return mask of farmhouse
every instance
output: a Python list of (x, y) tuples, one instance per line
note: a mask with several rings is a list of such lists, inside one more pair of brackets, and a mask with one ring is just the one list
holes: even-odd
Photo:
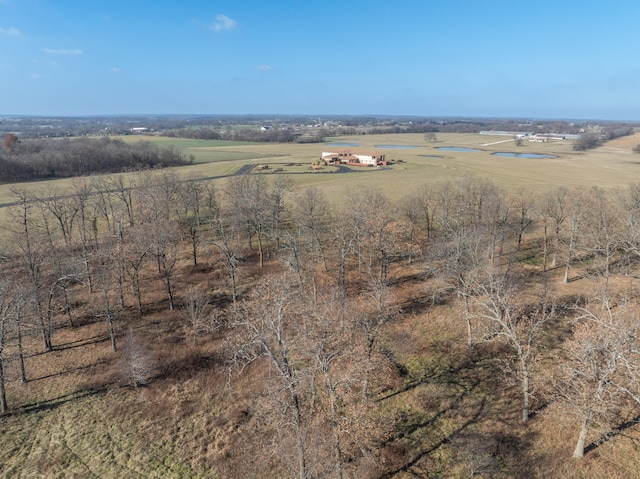
[(337, 152), (322, 152), (321, 159), (327, 164), (347, 164), (355, 166), (378, 166), (387, 164), (384, 154), (352, 152), (351, 150), (342, 150)]

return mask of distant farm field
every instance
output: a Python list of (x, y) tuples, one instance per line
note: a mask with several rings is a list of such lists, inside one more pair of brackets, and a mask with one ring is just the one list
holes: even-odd
[[(145, 136), (125, 136), (120, 138), (125, 142), (149, 141), (160, 146), (176, 146), (187, 156), (193, 155), (194, 164), (176, 169), (183, 175), (198, 175), (220, 181), (236, 172), (245, 165), (269, 165), (268, 169), (261, 170), (254, 168), (251, 174), (289, 174), (297, 187), (317, 186), (333, 197), (359, 185), (380, 189), (393, 200), (397, 200), (421, 185), (456, 180), (466, 175), (489, 178), (503, 188), (514, 191), (522, 188), (539, 192), (551, 190), (559, 186), (588, 188), (595, 186), (610, 189), (640, 181), (640, 154), (633, 153), (632, 148), (640, 142), (640, 133), (609, 142), (594, 150), (583, 152), (572, 152), (572, 140), (558, 140), (542, 143), (524, 142), (519, 148), (510, 137), (473, 134), (437, 134), (437, 142), (427, 142), (422, 134), (357, 135), (329, 139), (326, 143), (339, 143), (335, 147), (321, 143), (303, 144), (255, 143), (199, 140)], [(311, 170), (311, 163), (319, 159), (323, 151), (335, 151), (345, 149), (368, 152), (373, 151), (384, 153), (394, 163), (386, 168), (352, 167), (348, 173), (337, 173), (335, 168), (326, 167), (318, 171)], [(61, 179), (19, 185), (25, 188), (68, 190), (74, 179)], [(552, 155), (556, 158), (514, 158), (491, 155), (497, 152)], [(0, 204), (12, 201), (11, 189), (16, 185), (0, 185)], [(442, 147), (471, 148), (482, 151), (448, 151), (437, 149)], [(356, 147), (339, 145), (342, 143), (361, 145)]]
[[(544, 143), (524, 142), (519, 148), (510, 137), (473, 134), (437, 134), (437, 142), (427, 142), (422, 134), (364, 135), (331, 138), (327, 143), (357, 144), (362, 146), (328, 146), (324, 144), (263, 144), (239, 143), (227, 144), (223, 142), (161, 138), (162, 145), (172, 144), (183, 150), (186, 155), (194, 155), (197, 164), (180, 170), (193, 171), (204, 176), (219, 176), (222, 170), (220, 162), (240, 164), (248, 163), (275, 165), (264, 174), (280, 169), (280, 173), (291, 173), (295, 183), (301, 187), (316, 185), (333, 194), (360, 184), (382, 189), (391, 198), (399, 198), (421, 184), (455, 180), (466, 175), (473, 175), (490, 178), (497, 184), (509, 190), (524, 188), (534, 191), (546, 191), (560, 186), (589, 188), (595, 186), (609, 189), (640, 180), (640, 154), (632, 153), (632, 148), (640, 142), (640, 133), (612, 141), (597, 149), (585, 152), (574, 152), (572, 140), (554, 140)], [(384, 169), (352, 168), (353, 172), (337, 174), (321, 174), (307, 170), (309, 174), (299, 175), (305, 169), (282, 166), (283, 163), (298, 164), (310, 164), (320, 158), (322, 151), (341, 150), (381, 152), (396, 163)], [(491, 155), (497, 153), (508, 153), (552, 155), (556, 158), (515, 158)], [(482, 151), (447, 151), (439, 149), (445, 147), (474, 148)]]

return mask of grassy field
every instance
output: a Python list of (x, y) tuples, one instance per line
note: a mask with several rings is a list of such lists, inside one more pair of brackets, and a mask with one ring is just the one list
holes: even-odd
[[(426, 142), (422, 134), (373, 135), (332, 138), (332, 142), (357, 143), (363, 145), (350, 149), (382, 152), (397, 163), (385, 169), (362, 168), (349, 173), (334, 174), (329, 167), (317, 172), (311, 172), (310, 164), (320, 158), (322, 151), (341, 149), (323, 144), (262, 144), (153, 137), (123, 136), (123, 142), (150, 141), (161, 146), (172, 145), (195, 157), (195, 164), (176, 169), (183, 175), (198, 175), (206, 177), (224, 177), (232, 174), (245, 164), (265, 164), (271, 167), (259, 173), (272, 175), (275, 170), (290, 174), (296, 186), (302, 188), (313, 185), (322, 188), (328, 195), (335, 196), (359, 184), (380, 189), (392, 199), (399, 199), (420, 185), (455, 180), (469, 174), (492, 179), (498, 185), (513, 191), (523, 188), (538, 192), (547, 191), (560, 186), (589, 188), (595, 186), (610, 189), (640, 181), (640, 155), (632, 153), (632, 147), (640, 142), (640, 132), (634, 135), (609, 142), (599, 148), (585, 152), (573, 152), (571, 140), (542, 143), (525, 142), (518, 148), (508, 137), (471, 134), (438, 134), (438, 142)], [(69, 190), (74, 178), (21, 184), (20, 188), (48, 190), (51, 186), (61, 191)], [(544, 159), (511, 158), (492, 156), (494, 152), (536, 153), (554, 155), (558, 158)], [(0, 185), (0, 204), (14, 200), (11, 190), (16, 185)], [(480, 152), (457, 152), (437, 150), (441, 147), (464, 147), (480, 149)], [(413, 146), (413, 148), (380, 148), (380, 145)]]
[[(632, 152), (632, 147), (640, 142), (640, 133), (609, 142), (597, 149), (585, 152), (574, 152), (572, 140), (559, 140), (542, 143), (525, 142), (518, 148), (508, 137), (471, 134), (438, 134), (438, 142), (426, 142), (422, 134), (372, 135), (332, 138), (331, 142), (357, 143), (363, 146), (350, 149), (385, 152), (388, 159), (402, 161), (383, 171), (367, 169), (357, 173), (342, 174), (337, 178), (328, 178), (324, 175), (309, 175), (294, 178), (299, 186), (317, 185), (327, 189), (331, 194), (358, 184), (364, 184), (381, 189), (392, 198), (399, 198), (412, 189), (424, 183), (454, 180), (468, 174), (490, 178), (497, 184), (509, 190), (525, 188), (535, 191), (546, 191), (559, 186), (613, 188), (640, 180), (640, 156)], [(249, 162), (266, 164), (288, 162), (310, 163), (320, 157), (321, 152), (341, 148), (316, 144), (252, 144), (213, 142), (173, 139), (160, 139), (161, 144), (173, 144), (189, 155), (193, 154), (199, 164), (183, 170), (193, 169), (206, 176), (220, 175), (219, 162)], [(492, 156), (494, 152), (536, 153), (554, 155), (558, 158), (542, 159), (515, 158)], [(481, 149), (481, 152), (457, 152), (437, 150), (441, 147), (464, 147)], [(381, 145), (410, 146), (415, 148), (380, 148)]]

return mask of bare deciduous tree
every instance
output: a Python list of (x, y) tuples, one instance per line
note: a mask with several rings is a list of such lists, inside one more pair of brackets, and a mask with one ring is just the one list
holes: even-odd
[(530, 401), (533, 389), (532, 384), (535, 362), (540, 351), (539, 341), (546, 325), (555, 317), (555, 307), (544, 299), (538, 304), (526, 304), (523, 298), (524, 292), (516, 288), (516, 281), (508, 275), (492, 270), (474, 285), (473, 304), (474, 313), (481, 319), (486, 340), (498, 340), (507, 345), (512, 352), (512, 360), (508, 364), (518, 382), (522, 397), (522, 422), (529, 420)]
[(126, 337), (124, 346), (122, 350), (124, 365), (124, 370), (127, 378), (133, 388), (137, 388), (148, 383), (152, 376), (154, 368), (153, 362), (150, 356), (142, 342), (141, 338), (135, 334), (130, 330)]
[(259, 175), (242, 175), (229, 178), (225, 187), (225, 191), (229, 199), (230, 209), (234, 218), (241, 223), (247, 230), (249, 247), (253, 248), (252, 241), (254, 235), (258, 243), (259, 265), (264, 267), (264, 258), (266, 246), (266, 237), (272, 217), (269, 206), (268, 192), (265, 179)]
[(213, 230), (213, 237), (209, 243), (215, 246), (222, 256), (222, 262), (226, 271), (227, 271), (229, 280), (233, 305), (236, 305), (238, 293), (238, 285), (239, 267), (241, 256), (241, 246), (240, 235), (237, 229), (237, 225), (233, 222), (226, 224), (222, 217), (211, 221), (211, 227)]
[(300, 292), (292, 287), (296, 282), (291, 283), (290, 278), (271, 275), (258, 285), (251, 299), (239, 312), (233, 323), (234, 330), (238, 333), (238, 341), (232, 362), (241, 370), (250, 363), (265, 357), (274, 368), (284, 394), (281, 399), (284, 403), (285, 417), (280, 419), (292, 433), (296, 459), (295, 475), (302, 479), (308, 478), (308, 455), (307, 437), (308, 419), (305, 415), (304, 397), (300, 388), (300, 383), (305, 373), (303, 364), (294, 360), (305, 343), (301, 328), (297, 326), (296, 303), (300, 297)]
[(51, 338), (52, 330), (46, 320), (43, 302), (44, 274), (43, 270), (48, 251), (47, 246), (37, 233), (37, 228), (33, 221), (31, 214), (34, 199), (27, 191), (17, 189), (12, 191), (18, 198), (18, 205), (11, 210), (11, 214), (14, 220), (15, 228), (12, 232), (13, 241), (20, 254), (22, 266), (30, 284), (31, 289), (35, 304), (39, 327), (43, 338), (44, 347), (48, 352), (53, 350)]
[(9, 328), (9, 324), (11, 320), (11, 311), (13, 307), (14, 298), (11, 289), (11, 281), (5, 277), (0, 282), (0, 414), (5, 414), (9, 411), (7, 400), (5, 383), (6, 373), (5, 348)]
[(573, 336), (563, 345), (566, 356), (561, 365), (561, 374), (558, 378), (557, 386), (558, 396), (567, 411), (578, 420), (579, 426), (578, 438), (573, 454), (575, 458), (583, 458), (587, 438), (590, 430), (595, 423), (608, 427), (614, 411), (620, 407), (622, 398), (626, 395), (619, 385), (628, 385), (624, 374), (628, 369), (622, 360), (638, 347), (638, 324), (623, 304), (615, 305), (610, 304), (609, 299), (604, 297), (600, 305), (581, 307), (577, 308), (578, 315)]
[(198, 336), (215, 331), (219, 326), (218, 319), (209, 300), (201, 289), (195, 286), (190, 286), (184, 294), (181, 308), (183, 316), (189, 322), (188, 333), (194, 342)]

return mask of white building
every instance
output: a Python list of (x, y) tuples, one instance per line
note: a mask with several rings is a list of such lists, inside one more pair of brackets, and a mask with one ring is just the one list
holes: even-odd
[(337, 163), (368, 166), (377, 166), (386, 164), (385, 155), (376, 153), (354, 153), (348, 150), (344, 150), (337, 152), (322, 152), (322, 160), (324, 160), (326, 164), (333, 164)]

